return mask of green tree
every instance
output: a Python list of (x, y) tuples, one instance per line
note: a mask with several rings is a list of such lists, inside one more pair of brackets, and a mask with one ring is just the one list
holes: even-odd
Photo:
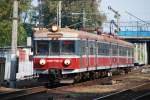
[[(12, 18), (13, 4), (13, 0), (1, 0), (0, 3), (0, 47), (6, 46), (10, 46), (11, 45), (11, 41), (12, 27)], [(31, 3), (31, 0), (20, 0), (19, 11), (20, 20), (19, 21), (19, 26), (18, 31), (19, 29), (18, 36), (18, 45), (25, 45), (26, 43), (27, 32), (26, 31), (24, 27), (24, 24), (21, 19), (22, 17), (21, 18), (22, 13), (26, 12), (26, 10), (27, 12), (29, 8)]]
[[(85, 16), (85, 23), (86, 27), (97, 27), (101, 26), (102, 22), (107, 18), (99, 12), (98, 7), (99, 6), (98, 3), (100, 3), (101, 0), (61, 0), (62, 2), (62, 27), (68, 26), (72, 25), (71, 29), (72, 28), (81, 28), (82, 26), (83, 16)], [(42, 24), (45, 26), (49, 27), (53, 24), (56, 23), (57, 11), (58, 1), (60, 0), (41, 0), (42, 2), (40, 6), (39, 4), (39, 8), (40, 12), (39, 17), (38, 16), (40, 22), (44, 22)], [(83, 12), (85, 12), (85, 15), (83, 15)], [(78, 23), (79, 24), (77, 24), (74, 23)], [(74, 25), (72, 24), (76, 24), (75, 25)]]

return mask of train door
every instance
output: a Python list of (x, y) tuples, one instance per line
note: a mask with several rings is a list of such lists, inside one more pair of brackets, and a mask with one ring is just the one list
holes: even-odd
[(95, 41), (95, 66), (97, 69), (98, 65), (98, 43), (99, 42)]
[(127, 68), (128, 64), (128, 51), (127, 47), (124, 47), (125, 53), (125, 62), (126, 60), (125, 65)]
[(119, 67), (119, 44), (117, 42), (117, 67)]
[(87, 40), (81, 40), (80, 43), (81, 53), (80, 51), (81, 58), (80, 62), (82, 63), (80, 63), (82, 68), (87, 68), (88, 66), (89, 61), (88, 63), (89, 60), (88, 55), (89, 55), (88, 52), (88, 44)]
[(113, 59), (112, 61), (113, 57), (112, 59), (113, 53), (113, 46), (111, 42), (110, 43), (109, 56), (110, 60), (109, 61), (110, 68), (114, 67), (113, 66)]
[(94, 66), (96, 69), (97, 63), (97, 47), (96, 42), (98, 41), (94, 41), (94, 52), (93, 50), (94, 54)]
[(89, 58), (88, 56), (89, 60), (89, 68), (92, 70), (96, 68), (95, 66), (96, 64), (96, 50), (95, 41), (89, 41)]
[(86, 63), (86, 67), (89, 67), (89, 47), (88, 46), (86, 47), (85, 56), (86, 54), (85, 59)]
[(129, 56), (129, 52), (130, 52), (128, 47), (126, 48), (127, 54), (127, 66), (129, 66), (129, 59), (130, 61)]
[(118, 48), (117, 44), (111, 44), (111, 64), (112, 68), (114, 68), (118, 67)]

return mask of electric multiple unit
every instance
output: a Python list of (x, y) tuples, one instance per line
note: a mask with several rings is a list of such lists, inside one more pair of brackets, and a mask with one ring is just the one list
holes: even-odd
[(33, 39), (34, 41), (34, 59), (33, 57), (35, 71), (39, 74), (41, 78), (45, 78), (51, 81), (57, 80), (59, 82), (68, 82), (63, 80), (69, 80), (69, 79), (73, 80), (72, 82), (75, 80), (81, 80), (87, 78), (99, 77), (101, 75), (105, 72), (109, 72), (114, 69), (128, 69), (134, 66), (133, 49), (133, 45), (116, 37), (109, 35), (102, 35), (104, 34), (99, 35), (90, 33), (83, 31), (79, 31), (67, 28), (64, 28), (58, 29), (55, 25), (50, 32), (48, 29), (37, 29), (35, 30)]

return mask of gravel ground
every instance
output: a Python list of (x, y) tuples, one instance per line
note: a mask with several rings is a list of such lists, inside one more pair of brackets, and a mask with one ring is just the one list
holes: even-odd
[(142, 67), (144, 68), (144, 72), (142, 68), (134, 69), (133, 71), (126, 75), (115, 76), (111, 78), (107, 78), (112, 82), (109, 82), (113, 84), (105, 84), (105, 81), (103, 84), (102, 81), (104, 79), (99, 79), (95, 80), (92, 82), (88, 82), (82, 83), (78, 85), (74, 84), (76, 85), (66, 86), (62, 87), (53, 89), (48, 89), (47, 93), (37, 94), (29, 96), (31, 97), (22, 98), (22, 100), (34, 100), (32, 99), (41, 100), (91, 100), (98, 97), (103, 96), (107, 94), (112, 93), (118, 91), (124, 90), (147, 82), (150, 82), (150, 66), (146, 66), (148, 67)]

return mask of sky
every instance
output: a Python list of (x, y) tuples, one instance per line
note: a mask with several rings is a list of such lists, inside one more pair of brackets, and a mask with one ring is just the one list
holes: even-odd
[(38, 6), (38, 2), (37, 4), (38, 0), (32, 0), (32, 5), (34, 6)]
[(109, 20), (113, 19), (114, 15), (109, 9), (108, 11), (108, 6), (110, 6), (114, 9), (119, 12), (121, 16), (120, 20), (123, 21), (125, 21), (138, 20), (128, 15), (126, 12), (128, 12), (141, 19), (146, 21), (150, 21), (150, 0), (102, 0), (101, 5), (101, 11), (105, 13), (106, 13), (106, 14), (108, 18), (108, 20)]

